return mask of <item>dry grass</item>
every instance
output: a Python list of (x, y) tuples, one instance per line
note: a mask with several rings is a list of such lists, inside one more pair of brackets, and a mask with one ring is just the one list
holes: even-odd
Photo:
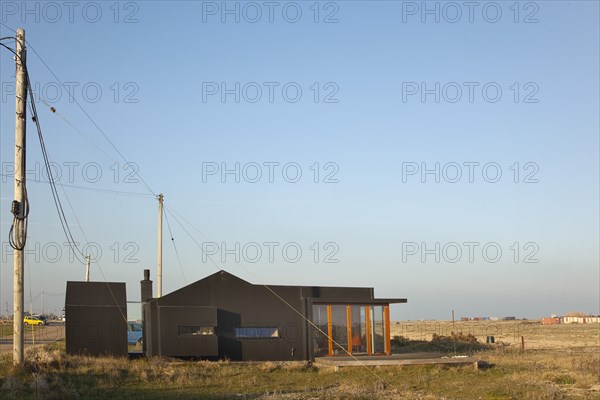
[[(540, 342), (551, 343), (561, 338), (580, 338), (576, 341), (561, 342), (561, 347), (519, 350), (517, 346), (490, 346), (476, 355), (489, 363), (489, 367), (478, 371), (471, 368), (432, 366), (365, 368), (348, 368), (335, 372), (330, 369), (320, 369), (304, 362), (271, 362), (249, 363), (195, 361), (187, 362), (163, 358), (129, 360), (124, 358), (98, 358), (66, 355), (60, 345), (48, 346), (27, 352), (27, 365), (21, 369), (13, 368), (9, 355), (0, 356), (0, 399), (42, 398), (47, 399), (113, 399), (181, 399), (402, 399), (406, 400), (463, 399), (522, 399), (527, 400), (600, 399), (600, 342), (593, 346), (585, 345), (599, 333), (582, 326), (561, 330), (544, 329), (539, 332), (549, 335), (548, 339), (540, 337)], [(467, 342), (473, 339), (467, 334), (462, 336)]]
[(525, 338), (525, 345), (527, 349), (550, 349), (588, 347), (600, 347), (600, 324), (575, 324), (541, 325), (539, 321), (469, 321), (465, 322), (461, 321), (453, 323), (448, 321), (409, 321), (407, 322), (396, 322), (391, 324), (391, 336), (402, 336), (412, 340), (431, 341), (434, 335), (450, 336), (452, 332), (460, 332), (473, 335), (481, 343), (486, 343), (486, 336), (494, 336), (496, 341), (509, 346), (520, 347), (521, 337)]

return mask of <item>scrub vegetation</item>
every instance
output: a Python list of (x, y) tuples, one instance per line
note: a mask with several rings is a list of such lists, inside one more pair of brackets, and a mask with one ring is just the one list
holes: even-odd
[[(336, 370), (303, 362), (262, 362), (252, 363), (189, 361), (160, 358), (147, 359), (101, 358), (66, 355), (63, 342), (29, 349), (25, 367), (17, 369), (13, 367), (10, 353), (0, 357), (0, 398), (5, 399), (218, 399), (450, 399), (523, 399), (527, 400), (600, 399), (600, 324), (589, 325), (560, 325), (535, 329), (541, 342), (546, 334), (550, 336), (545, 342), (555, 345), (522, 349), (518, 346), (501, 340), (489, 345), (471, 333), (444, 334), (434, 331), (429, 338), (409, 338), (405, 335), (394, 335), (394, 349), (399, 352), (432, 351), (453, 354), (456, 347), (458, 353), (472, 354), (482, 360), (481, 368), (436, 366), (373, 367), (353, 367)], [(511, 329), (508, 322), (501, 325), (505, 331)]]

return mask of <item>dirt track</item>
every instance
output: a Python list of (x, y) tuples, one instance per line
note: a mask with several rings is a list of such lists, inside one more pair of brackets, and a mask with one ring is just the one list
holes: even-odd
[[(25, 336), (24, 340), (26, 349), (34, 345), (51, 343), (60, 340), (64, 339), (65, 333), (65, 327), (63, 322), (52, 322), (41, 330), (32, 331), (31, 327), (25, 327)], [(0, 337), (0, 354), (3, 353), (12, 352), (13, 340), (12, 333), (11, 335)]]

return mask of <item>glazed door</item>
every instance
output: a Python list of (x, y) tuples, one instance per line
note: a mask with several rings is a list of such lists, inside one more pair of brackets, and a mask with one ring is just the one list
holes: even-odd
[(363, 305), (319, 304), (313, 306), (313, 322), (318, 328), (313, 327), (313, 347), (315, 356), (336, 355), (358, 355), (389, 354), (389, 326), (388, 309), (386, 305)]
[(348, 306), (350, 321), (350, 335), (349, 352), (354, 355), (361, 355), (368, 354), (368, 344), (369, 338), (367, 326), (367, 313), (365, 305), (352, 305)]
[(384, 307), (379, 305), (370, 306), (371, 348), (371, 354), (382, 354), (386, 352), (385, 340), (386, 336), (385, 330), (385, 326)]
[(313, 347), (315, 356), (325, 356), (329, 354), (329, 330), (328, 309), (328, 305), (313, 305), (313, 322), (317, 328), (313, 327)]
[(347, 355), (346, 351), (348, 344), (348, 330), (347, 305), (331, 305), (331, 339), (332, 337), (331, 355)]

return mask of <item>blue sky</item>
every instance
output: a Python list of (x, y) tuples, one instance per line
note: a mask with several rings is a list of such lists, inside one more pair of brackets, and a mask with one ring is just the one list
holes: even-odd
[[(60, 174), (68, 200), (65, 207), (75, 238), (92, 251), (102, 250), (92, 267), (92, 279), (128, 282), (128, 299), (137, 300), (143, 268), (156, 275), (156, 201), (136, 176), (129, 177), (125, 162), (83, 112), (83, 108), (155, 193), (164, 192), (168, 220), (181, 262), (181, 268), (165, 222), (164, 251), (164, 292), (169, 292), (223, 268), (254, 283), (356, 286), (372, 286), (379, 297), (408, 297), (409, 303), (392, 308), (394, 319), (449, 318), (453, 308), (458, 316), (497, 316), (538, 317), (575, 311), (599, 313), (599, 7), (596, 1), (476, 2), (471, 11), (461, 2), (342, 1), (338, 2), (274, 2), (271, 9), (263, 2), (77, 2), (70, 11), (62, 2), (2, 2), (0, 36), (12, 36), (16, 27), (26, 28), (30, 77), (38, 94), (58, 111), (54, 115), (44, 103), (37, 103), (48, 151)], [(62, 309), (65, 281), (84, 279), (84, 266), (70, 260), (47, 183), (28, 183), (31, 206), (26, 291), (38, 310), (43, 289), (47, 310)], [(13, 185), (10, 174), (14, 145), (14, 65), (10, 52), (0, 52), (2, 90), (0, 132), (2, 257), (0, 279), (2, 311), (12, 303), (12, 257), (7, 245)], [(42, 160), (32, 123), (28, 127), (29, 180), (41, 177)], [(72, 100), (32, 48), (61, 80), (72, 88)]]

